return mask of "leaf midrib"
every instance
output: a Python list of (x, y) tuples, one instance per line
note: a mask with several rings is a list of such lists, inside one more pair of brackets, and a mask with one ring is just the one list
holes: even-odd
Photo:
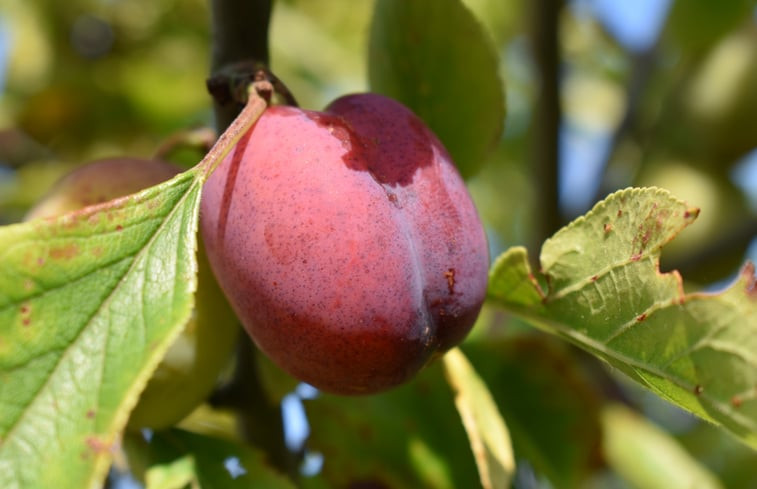
[[(692, 392), (696, 386), (654, 366), (630, 358), (605, 344), (584, 335), (571, 327), (547, 317), (536, 314), (528, 308), (510, 303), (498, 301), (511, 312), (537, 324), (545, 324), (579, 346), (590, 348), (602, 356), (619, 363), (664, 379), (685, 390)], [(757, 432), (757, 422), (735, 411), (729, 404), (712, 397), (706, 390), (697, 396), (707, 401), (723, 415), (733, 420), (750, 432)], [(720, 420), (715, 420), (720, 424)]]
[(29, 412), (29, 407), (35, 404), (42, 392), (46, 391), (54, 374), (59, 371), (60, 365), (78, 342), (82, 334), (91, 327), (93, 319), (104, 310), (106, 306), (113, 301), (113, 297), (124, 283), (124, 277), (128, 276), (134, 269), (135, 265), (153, 245), (157, 237), (182, 205), (193, 191), (199, 180), (196, 176), (187, 187), (183, 194), (172, 207), (156, 230), (152, 233), (146, 243), (134, 256), (130, 265), (115, 284), (102, 303), (79, 330), (68, 347), (64, 349), (47, 378), (41, 385), (19, 417), (11, 424), (0, 446), (0, 453), (6, 450), (1, 449), (8, 446), (8, 442), (14, 439), (15, 430), (22, 425)]

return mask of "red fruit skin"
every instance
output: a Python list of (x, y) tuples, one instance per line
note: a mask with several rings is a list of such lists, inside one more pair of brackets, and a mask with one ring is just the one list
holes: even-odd
[(374, 393), (401, 384), (418, 371), (437, 352), (444, 352), (461, 341), (473, 325), (486, 293), (489, 259), (485, 233), (466, 188), (441, 143), (411, 111), (393, 100), (372, 93), (343, 96), (320, 113), (282, 106), (270, 107), (205, 183), (201, 207), (201, 228), (213, 271), (244, 326), (259, 348), (290, 374), (325, 391), (342, 394)]

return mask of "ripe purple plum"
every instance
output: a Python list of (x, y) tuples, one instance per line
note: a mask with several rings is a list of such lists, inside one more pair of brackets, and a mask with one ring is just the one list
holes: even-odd
[(378, 392), (403, 383), (437, 355), (459, 343), (471, 329), (485, 297), (489, 260), (486, 235), (468, 191), (442, 144), (417, 116), (394, 100), (373, 93), (342, 96), (320, 113), (282, 105), (268, 108), (206, 182), (201, 203), (201, 229), (212, 268), (222, 289), (254, 342), (285, 371), (322, 390), (340, 394), (364, 394)]
[[(210, 394), (222, 370), (232, 357), (238, 330), (238, 322), (212, 275), (204, 253), (200, 251), (198, 255), (198, 285), (195, 298), (195, 308), (182, 333), (169, 348), (141, 394), (129, 420), (130, 428), (166, 428), (178, 422), (195, 408)], [(62, 178), (27, 214), (26, 220), (54, 217), (136, 192), (170, 179), (181, 171), (178, 167), (162, 161), (122, 157), (94, 161), (76, 169)]]

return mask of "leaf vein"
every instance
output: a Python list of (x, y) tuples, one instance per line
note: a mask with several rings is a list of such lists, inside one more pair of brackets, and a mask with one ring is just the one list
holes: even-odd
[[(658, 377), (665, 379), (682, 389), (693, 392), (696, 386), (689, 382), (674, 375), (670, 372), (661, 369), (654, 365), (645, 363), (629, 357), (603, 343), (549, 318), (531, 314), (530, 310), (519, 308), (522, 316), (537, 322), (548, 322), (550, 327), (575, 343), (594, 350), (604, 357)], [(722, 414), (726, 415), (748, 430), (757, 431), (757, 421), (749, 418), (735, 411), (729, 403), (715, 398), (705, 390), (699, 397), (707, 402)]]
[[(170, 209), (161, 223), (156, 229), (145, 241), (145, 245), (135, 254), (131, 264), (124, 272), (106, 296), (102, 304), (84, 323), (67, 347), (65, 348), (45, 381), (30, 400), (28, 407), (36, 404), (43, 392), (48, 390), (50, 383), (56, 372), (58, 372), (63, 361), (72, 350), (72, 347), (78, 343), (83, 333), (89, 329), (94, 318), (103, 311), (103, 308), (111, 303), (116, 292), (123, 286), (124, 280), (133, 270), (135, 265), (147, 250), (151, 248), (156, 238), (177, 211), (192, 192), (192, 188), (196, 183), (196, 179), (183, 189), (183, 194)], [(12, 439), (19, 441), (22, 439), (15, 437), (15, 432), (23, 423), (30, 410), (27, 408), (8, 428), (2, 446), (7, 446), (7, 442)], [(0, 255), (0, 261), (8, 254)]]

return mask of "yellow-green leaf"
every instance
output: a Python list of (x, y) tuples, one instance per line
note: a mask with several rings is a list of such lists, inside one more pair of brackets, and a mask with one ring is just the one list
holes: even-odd
[(0, 228), (0, 488), (79, 488), (92, 486), (103, 478), (119, 442), (118, 436), (146, 381), (190, 315), (196, 283), (196, 227), (201, 183), (196, 170), (190, 170), (163, 184), (97, 207), (91, 207), (53, 219), (41, 220)]
[(620, 404), (611, 404), (604, 408), (602, 416), (603, 436), (603, 451), (609, 465), (635, 487), (641, 489), (666, 489), (676, 487), (707, 489), (724, 489), (722, 485), (711, 472), (685, 451), (677, 441), (642, 416)]
[(509, 433), (500, 413), (488, 389), (465, 356), (458, 348), (454, 348), (443, 357), (446, 377), (454, 393), (455, 403), (467, 433), (478, 469), (480, 479), (484, 489), (505, 488), (509, 486), (515, 471), (515, 462)]
[(544, 329), (567, 339), (598, 356), (662, 397), (703, 418), (723, 426), (752, 446), (757, 448), (757, 295), (753, 264), (747, 264), (737, 280), (722, 293), (684, 293), (681, 277), (677, 272), (662, 273), (658, 268), (661, 248), (697, 216), (699, 211), (658, 188), (620, 190), (598, 204), (590, 212), (559, 231), (544, 243), (541, 255), (542, 277), (548, 285), (544, 291), (531, 271), (524, 248), (514, 248), (499, 257), (492, 270), (489, 296), (492, 301), (527, 318)]

